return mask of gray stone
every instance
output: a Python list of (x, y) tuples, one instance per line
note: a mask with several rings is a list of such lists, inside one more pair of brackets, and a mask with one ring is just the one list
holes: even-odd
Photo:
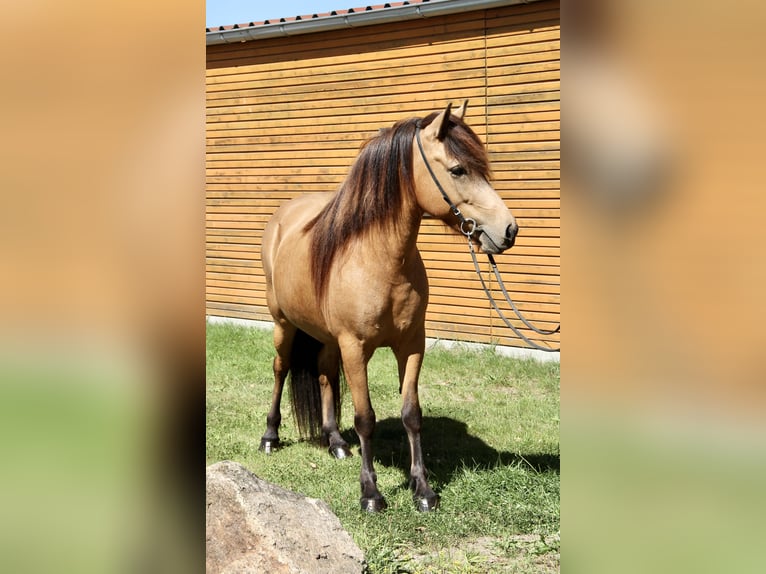
[(206, 573), (323, 574), (363, 573), (366, 569), (363, 554), (325, 502), (286, 490), (261, 479), (239, 464), (229, 461), (223, 461), (210, 466), (206, 471)]

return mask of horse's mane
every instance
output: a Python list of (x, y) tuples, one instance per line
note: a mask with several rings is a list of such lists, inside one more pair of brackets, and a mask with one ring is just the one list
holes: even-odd
[[(318, 299), (324, 298), (334, 258), (353, 239), (374, 227), (392, 226), (390, 231), (395, 232), (405, 197), (414, 197), (413, 142), (417, 126), (426, 127), (439, 113), (435, 111), (424, 118), (410, 118), (396, 123), (390, 128), (384, 128), (361, 145), (359, 154), (338, 191), (317, 216), (306, 225), (305, 230), (313, 230), (310, 248), (311, 274)], [(489, 180), (490, 174), (489, 162), (483, 145), (474, 132), (458, 117), (450, 116), (450, 124), (444, 142), (448, 153), (459, 160), (468, 171)]]

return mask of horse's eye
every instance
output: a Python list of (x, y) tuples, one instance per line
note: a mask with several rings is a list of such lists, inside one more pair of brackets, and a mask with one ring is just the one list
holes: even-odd
[(449, 171), (453, 177), (461, 177), (467, 175), (467, 170), (462, 166), (458, 165), (451, 168), (449, 168)]

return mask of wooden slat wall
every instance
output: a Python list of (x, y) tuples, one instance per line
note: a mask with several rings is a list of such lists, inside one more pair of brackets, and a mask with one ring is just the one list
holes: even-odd
[[(259, 253), (263, 226), (280, 203), (304, 192), (335, 190), (356, 156), (360, 144), (379, 129), (405, 117), (422, 116), (447, 104), (471, 99), (466, 119), (489, 148), (495, 187), (516, 216), (521, 229), (515, 248), (496, 258), (507, 286), (530, 319), (547, 327), (559, 321), (560, 161), (559, 112), (560, 82), (559, 3), (547, 1), (436, 18), (293, 37), (207, 47), (207, 314), (270, 321), (264, 298), (264, 282)], [(465, 243), (438, 222), (425, 219), (419, 241), (432, 289), (426, 328), (432, 337), (526, 347), (493, 313), (475, 276)], [(557, 337), (545, 338), (557, 344)]]

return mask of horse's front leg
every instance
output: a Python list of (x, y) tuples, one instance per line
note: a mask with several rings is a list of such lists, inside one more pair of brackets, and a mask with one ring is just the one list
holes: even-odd
[(360, 475), (361, 497), (360, 501), (362, 509), (371, 512), (381, 511), (387, 507), (387, 503), (377, 487), (377, 477), (373, 466), (372, 437), (376, 422), (375, 412), (372, 407), (368, 389), (367, 364), (372, 355), (371, 351), (364, 349), (364, 345), (354, 337), (350, 337), (345, 340), (339, 340), (346, 380), (351, 392), (355, 415), (354, 419), (355, 429), (360, 439), (361, 457), (362, 461)]
[(427, 472), (424, 464), (420, 437), (422, 421), (422, 413), (418, 396), (418, 382), (425, 345), (425, 331), (421, 331), (412, 338), (411, 342), (394, 350), (398, 364), (402, 401), (402, 421), (408, 436), (411, 455), (410, 483), (416, 508), (420, 511), (428, 511), (438, 508), (440, 498), (430, 487), (427, 480)]

